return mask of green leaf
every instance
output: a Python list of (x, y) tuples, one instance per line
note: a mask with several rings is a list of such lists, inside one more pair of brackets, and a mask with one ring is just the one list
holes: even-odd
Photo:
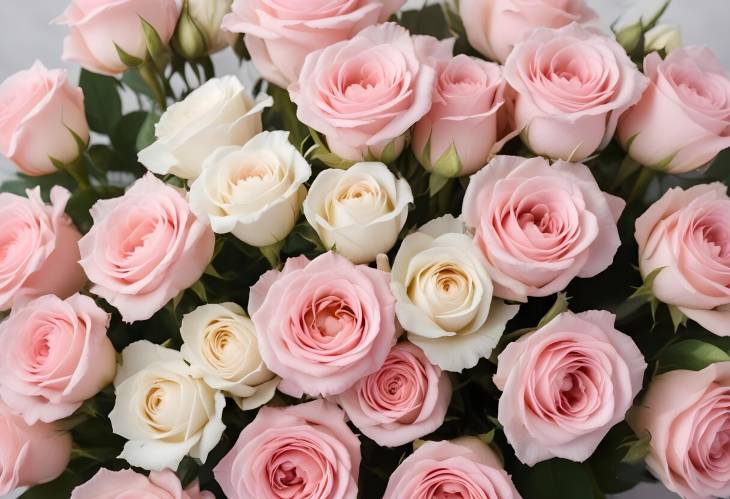
[(55, 499), (63, 497), (70, 497), (72, 490), (80, 483), (77, 483), (78, 477), (66, 470), (61, 476), (50, 482), (32, 487), (20, 496), (20, 499)]
[(651, 434), (647, 431), (645, 434), (637, 439), (631, 440), (619, 446), (620, 449), (627, 448), (626, 453), (621, 460), (622, 463), (635, 464), (642, 462), (649, 453), (651, 449)]
[(272, 268), (278, 268), (281, 263), (281, 259), (280, 254), (282, 248), (284, 244), (284, 241), (280, 241), (271, 245), (259, 248), (260, 252), (266, 259), (269, 263)]
[(530, 468), (525, 467), (515, 473), (514, 478), (523, 497), (528, 498), (551, 499), (603, 499), (603, 494), (597, 489), (590, 468), (584, 464), (574, 462), (562, 459), (551, 459), (539, 463)]
[(122, 105), (120, 96), (118, 92), (119, 82), (114, 78), (93, 73), (82, 69), (80, 76), (79, 84), (84, 93), (86, 114), (90, 128), (97, 132), (108, 135), (114, 130), (122, 115)]
[(434, 172), (430, 174), (429, 179), (429, 193), (430, 197), (434, 197), (446, 186), (450, 179), (450, 178), (440, 175)]
[(66, 211), (73, 220), (75, 225), (82, 233), (86, 233), (91, 227), (93, 222), (89, 211), (98, 200), (103, 199), (108, 199), (120, 196), (124, 193), (123, 188), (111, 186), (91, 186), (82, 188), (73, 192), (66, 206)]
[(200, 280), (191, 285), (190, 289), (203, 303), (207, 302), (207, 295), (205, 287)]
[(430, 35), (440, 39), (448, 38), (451, 34), (449, 30), (449, 24), (443, 9), (439, 3), (435, 3), (425, 6), (419, 10), (408, 10), (401, 13), (400, 20), (400, 24), (405, 27), (413, 34), (426, 35)]
[(156, 111), (150, 111), (147, 115), (139, 130), (136, 141), (136, 150), (140, 151), (155, 142), (156, 138), (155, 133), (155, 126), (159, 120), (160, 116)]
[(146, 96), (153, 99), (156, 97), (146, 82), (137, 68), (129, 68), (123, 75), (121, 81), (125, 86), (137, 94)]
[(450, 146), (434, 164), (434, 172), (442, 176), (450, 178), (457, 177), (461, 171), (462, 167), (458, 152), (454, 143), (453, 142)]
[(644, 27), (644, 32), (648, 31), (652, 29), (656, 26), (663, 15), (664, 15), (671, 3), (671, 0), (666, 0), (665, 2), (652, 17), (647, 21), (643, 21)]
[(274, 102), (271, 110), (275, 112), (280, 113), (285, 129), (290, 132), (289, 138), (291, 143), (297, 148), (308, 135), (308, 130), (298, 119), (296, 113), (296, 106), (291, 100), (288, 91), (270, 83), (268, 90), (269, 95), (272, 97)]
[(662, 351), (659, 357), (659, 366), (658, 371), (663, 372), (678, 369), (685, 369), (695, 371), (701, 370), (714, 363), (721, 362), (730, 361), (730, 356), (727, 351), (706, 341), (694, 339), (688, 339), (671, 344)]
[(668, 307), (674, 328), (675, 333), (677, 332), (680, 326), (685, 327), (687, 326), (688, 317), (677, 307), (672, 305), (668, 305)]
[(305, 157), (309, 157), (320, 161), (330, 168), (347, 169), (356, 163), (355, 162), (343, 159), (331, 152), (320, 136), (318, 132), (310, 128), (308, 129), (311, 137), (315, 143), (304, 155)]
[(116, 150), (125, 155), (132, 157), (136, 160), (136, 156), (138, 151), (138, 138), (141, 130), (148, 118), (148, 113), (145, 111), (135, 111), (125, 115), (121, 119), (110, 137), (113, 145)]
[(617, 317), (623, 318), (629, 315), (647, 303), (651, 305), (652, 318), (655, 318), (657, 308), (659, 303), (653, 292), (653, 285), (656, 278), (664, 267), (661, 267), (654, 270), (646, 276), (642, 285), (636, 289), (634, 293), (628, 297), (624, 303), (620, 305), (616, 312)]
[(133, 68), (140, 66), (144, 63), (144, 59), (134, 56), (128, 53), (121, 47), (115, 43), (114, 44), (115, 48), (117, 52), (118, 56), (122, 63), (128, 67)]
[(147, 22), (144, 18), (140, 17), (148, 53), (158, 69), (162, 70), (167, 64), (169, 58), (166, 56), (168, 55), (167, 48), (161, 39), (154, 26)]

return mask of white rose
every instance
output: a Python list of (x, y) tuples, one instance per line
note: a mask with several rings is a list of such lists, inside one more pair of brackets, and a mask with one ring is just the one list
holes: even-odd
[(391, 286), (396, 302), (396, 314), (402, 326), (408, 333), (408, 339), (423, 350), (431, 362), (445, 370), (458, 372), (476, 365), (480, 358), (489, 356), (501, 337), (507, 322), (517, 314), (519, 307), (492, 298), (493, 286), (481, 254), (471, 238), (466, 233), (462, 222), (448, 215), (430, 222), (403, 240), (393, 264)]
[(220, 27), (224, 16), (231, 11), (231, 6), (234, 0), (188, 0), (189, 15), (205, 38), (207, 51), (210, 54), (217, 52), (225, 48), (229, 45), (230, 35), (226, 32), (222, 31)]
[(274, 396), (279, 380), (265, 365), (259, 352), (258, 342), (254, 324), (241, 307), (234, 303), (202, 305), (183, 317), (181, 331), (183, 342), (181, 352), (186, 361), (191, 365), (194, 375), (201, 377), (210, 387), (229, 393), (243, 411), (256, 408), (267, 402)]
[(647, 52), (663, 50), (668, 53), (682, 46), (683, 44), (680, 28), (675, 25), (658, 25), (645, 33), (645, 51)]
[(186, 364), (181, 353), (146, 341), (138, 341), (128, 346), (122, 353), (122, 363), (114, 380), (116, 400), (115, 405), (109, 416), (114, 433), (128, 439), (119, 458), (124, 459), (132, 465), (149, 470), (158, 471), (169, 468), (175, 471), (185, 454), (205, 462), (209, 452), (217, 445), (225, 428), (221, 418), (226, 401), (222, 393), (209, 387), (203, 380), (194, 377), (190, 366)]
[(261, 111), (273, 102), (268, 98), (256, 104), (246, 92), (240, 81), (234, 75), (211, 79), (188, 95), (185, 99), (170, 106), (160, 119), (155, 128), (157, 141), (148, 147), (139, 152), (138, 159), (146, 168), (154, 173), (163, 175), (172, 174), (190, 180), (197, 178), (205, 158), (218, 148), (225, 146), (242, 145), (262, 130)]
[(189, 198), (192, 210), (200, 218), (209, 220), (214, 232), (221, 234), (230, 233), (245, 243), (258, 247), (268, 246), (284, 239), (291, 231), (299, 217), (301, 204), (306, 194), (304, 183), (311, 176), (311, 169), (305, 158), (288, 142), (288, 131), (261, 132), (242, 147), (226, 147), (218, 149), (206, 159), (200, 177), (191, 185)]
[(385, 253), (393, 247), (408, 217), (408, 205), (414, 201), (411, 189), (406, 179), (397, 179), (383, 163), (365, 162), (356, 164), (347, 170), (331, 169), (321, 172), (314, 181), (304, 202), (303, 209), (306, 219), (318, 234), (325, 245), (356, 263), (367, 263), (373, 261), (379, 253)]

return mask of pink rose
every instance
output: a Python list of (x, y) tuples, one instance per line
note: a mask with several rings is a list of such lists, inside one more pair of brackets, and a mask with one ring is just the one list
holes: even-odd
[(601, 191), (590, 171), (585, 165), (559, 161), (551, 166), (547, 160), (538, 157), (529, 159), (510, 156), (496, 156), (488, 166), (472, 176), (463, 202), (463, 217), (466, 223), (476, 230), (475, 240), (486, 258), (490, 275), (494, 282), (494, 295), (511, 300), (526, 301), (528, 296), (547, 296), (563, 290), (574, 277), (591, 278), (609, 267), (620, 244), (616, 223), (625, 205), (624, 200)]
[(581, 462), (590, 457), (611, 427), (623, 420), (635, 397), (641, 389), (646, 362), (632, 339), (614, 328), (615, 316), (609, 312), (596, 310), (575, 314), (568, 312), (562, 313), (543, 327), (509, 344), (499, 356), (494, 383), (503, 393), (499, 401), (498, 418), (519, 460), (530, 466), (547, 459), (558, 457)]
[(495, 453), (476, 437), (464, 437), (453, 441), (426, 442), (400, 464), (390, 477), (383, 499), (419, 499), (464, 498), (502, 499), (522, 499)]
[(645, 396), (629, 415), (628, 421), (636, 433), (643, 434), (648, 431), (651, 435), (651, 450), (646, 459), (646, 463), (654, 475), (661, 480), (666, 487), (686, 499), (706, 499), (730, 496), (730, 361), (713, 364), (698, 372), (682, 370), (673, 371), (657, 376), (653, 379)]
[(347, 391), (335, 398), (360, 431), (381, 446), (388, 447), (397, 447), (422, 437), (438, 429), (443, 423), (452, 396), (452, 386), (447, 373), (430, 363), (421, 349), (408, 342), (402, 342), (393, 347), (381, 368), (377, 371), (363, 378)]
[(516, 92), (515, 121), (527, 146), (540, 155), (571, 161), (581, 161), (607, 145), (613, 137), (620, 115), (639, 100), (649, 81), (629, 58), (623, 48), (614, 40), (579, 25), (570, 25), (558, 30), (540, 29), (526, 41), (516, 46), (506, 61), (504, 71), (506, 80)]
[(106, 333), (110, 317), (90, 298), (77, 293), (64, 301), (54, 295), (46, 295), (14, 310), (10, 316), (0, 324), (0, 339), (4, 346), (0, 354), (0, 398), (31, 425), (37, 421), (51, 422), (70, 416), (86, 400), (92, 397), (112, 381), (116, 370), (116, 352)]
[(74, 489), (71, 495), (71, 499), (116, 499), (125, 498), (134, 499), (138, 498), (151, 499), (215, 499), (214, 493), (199, 490), (197, 479), (184, 490), (178, 477), (170, 470), (151, 472), (149, 477), (129, 469), (114, 471), (100, 469), (90, 480)]
[[(435, 78), (435, 69), (419, 60), (418, 44), (428, 37), (411, 37), (406, 29), (394, 23), (385, 23), (365, 29), (350, 40), (337, 43), (307, 56), (298, 81), (289, 88), (292, 99), (298, 106), (297, 116), (301, 122), (325, 135), (330, 149), (342, 158), (353, 161), (361, 161), (367, 157), (388, 163), (399, 155), (405, 144), (404, 134), (431, 108), (431, 96)], [(442, 42), (442, 48), (450, 53), (453, 40)]]
[(0, 401), (0, 495), (4, 495), (20, 487), (36, 485), (54, 480), (63, 472), (70, 459), (72, 441), (69, 434), (63, 432), (53, 424), (40, 423), (30, 426), (19, 416), (14, 414)]
[(198, 220), (191, 211), (188, 203), (179, 190), (164, 183), (150, 173), (135, 182), (122, 197), (98, 201), (90, 211), (95, 224), (79, 243), (82, 258), (80, 262), (93, 285), (91, 292), (105, 299), (119, 310), (125, 323), (148, 319), (181, 291), (189, 287), (199, 279), (212, 258), (214, 246), (214, 235), (210, 227)]
[(280, 408), (265, 407), (260, 410), (254, 421), (244, 428), (233, 448), (214, 469), (214, 476), (229, 499), (325, 498), (330, 499), (355, 499), (357, 495), (357, 484), (360, 462), (360, 442), (345, 423), (345, 414), (334, 405), (321, 399), (303, 404)]
[(29, 70), (21, 71), (11, 76), (0, 85), (0, 106), (3, 110), (0, 120), (0, 152), (13, 162), (21, 172), (27, 175), (43, 175), (53, 173), (57, 170), (50, 158), (68, 164), (77, 159), (80, 153), (74, 134), (84, 141), (89, 140), (89, 131), (84, 109), (84, 98), (82, 90), (68, 81), (67, 71), (61, 69), (49, 70), (37, 60)]
[(120, 59), (117, 46), (127, 54), (138, 59), (145, 59), (148, 51), (143, 28), (143, 19), (155, 29), (163, 43), (167, 43), (173, 35), (181, 9), (175, 0), (72, 0), (66, 11), (52, 22), (67, 26), (70, 32), (64, 41), (63, 60), (76, 62), (89, 71), (109, 75), (113, 75), (124, 72), (128, 67)]
[(245, 34), (244, 41), (254, 64), (265, 79), (283, 88), (297, 81), (306, 56), (310, 53), (350, 38), (366, 27), (385, 21), (404, 4), (406, 0), (309, 0), (305, 2), (298, 0), (237, 0), (233, 3), (232, 12), (224, 18), (223, 28), (232, 32)]
[(641, 216), (637, 219), (635, 236), (639, 246), (639, 262), (642, 275), (646, 277), (655, 270), (661, 269), (653, 282), (653, 293), (662, 302), (678, 307), (681, 312), (715, 334), (730, 337), (730, 199), (726, 193), (726, 185), (719, 183), (697, 185), (685, 191), (678, 187), (670, 189)]
[(559, 28), (575, 22), (586, 23), (594, 20), (597, 16), (586, 4), (583, 0), (460, 0), (460, 12), (469, 42), (479, 52), (493, 60), (504, 62), (515, 46), (526, 39), (537, 28)]
[(345, 258), (329, 251), (311, 261), (303, 256), (288, 259), (282, 271), (274, 270), (265, 273), (251, 289), (248, 309), (259, 336), (259, 348), (266, 367), (283, 378), (278, 390), (299, 398), (303, 394), (328, 396), (342, 393), (363, 377), (374, 372), (381, 367), (395, 341), (395, 303), (389, 288), (389, 274), (363, 265), (354, 265)]
[(64, 211), (70, 194), (66, 189), (56, 186), (51, 191), (51, 205), (43, 204), (39, 187), (27, 192), (28, 199), (9, 193), (0, 193), (0, 310), (7, 310), (16, 305), (45, 294), (55, 294), (62, 298), (68, 297), (81, 289), (87, 281), (82, 269), (78, 264), (79, 256), (78, 241), (81, 236)]
[(632, 158), (643, 165), (671, 173), (681, 173), (693, 170), (709, 162), (723, 149), (730, 147), (730, 79), (709, 48), (688, 47), (674, 50), (663, 61), (656, 51), (648, 55), (644, 62), (644, 71), (652, 83), (637, 105), (626, 112), (619, 123), (618, 138)]

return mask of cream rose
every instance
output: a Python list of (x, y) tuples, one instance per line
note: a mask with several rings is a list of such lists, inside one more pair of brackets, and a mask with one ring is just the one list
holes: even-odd
[(395, 244), (408, 216), (408, 205), (414, 201), (411, 189), (405, 178), (397, 179), (384, 164), (375, 162), (357, 164), (347, 170), (329, 169), (319, 174), (313, 183), (303, 205), (303, 210), (308, 222), (316, 231), (326, 246), (335, 250), (355, 263), (367, 263), (373, 261), (378, 254), (388, 252)]

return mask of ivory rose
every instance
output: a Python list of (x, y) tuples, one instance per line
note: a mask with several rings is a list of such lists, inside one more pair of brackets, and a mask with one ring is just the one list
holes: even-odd
[(148, 477), (142, 474), (128, 469), (117, 471), (112, 471), (102, 468), (87, 482), (77, 487), (72, 491), (71, 499), (112, 499), (144, 497), (146, 499), (215, 499), (214, 493), (204, 491), (200, 491), (197, 480), (184, 489), (178, 477), (170, 469), (159, 472), (153, 471)]
[(581, 462), (590, 457), (610, 428), (623, 420), (635, 397), (641, 389), (646, 363), (640, 351), (631, 338), (615, 329), (614, 324), (615, 316), (609, 312), (596, 310), (575, 314), (565, 311), (543, 327), (509, 344), (499, 356), (494, 383), (503, 392), (499, 400), (498, 417), (507, 438), (519, 460), (530, 466), (547, 459), (557, 457)]
[(290, 233), (297, 221), (306, 192), (304, 184), (311, 175), (311, 167), (294, 146), (288, 141), (288, 132), (280, 131), (271, 132), (265, 131), (250, 139), (243, 147), (234, 146), (218, 148), (205, 160), (200, 176), (192, 184), (189, 197), (192, 210), (200, 218), (209, 222), (216, 233), (231, 233), (240, 240), (257, 247), (268, 246), (282, 240)]
[(93, 285), (91, 292), (103, 298), (120, 311), (124, 321), (129, 323), (148, 319), (181, 291), (193, 285), (201, 276), (212, 258), (214, 246), (214, 233), (195, 217), (181, 192), (158, 179), (151, 174), (147, 174), (132, 185), (122, 197), (99, 201), (90, 209), (94, 224), (89, 232), (80, 240), (81, 264)]
[(184, 360), (181, 353), (143, 340), (131, 344), (123, 350), (121, 363), (114, 381), (116, 398), (115, 405), (109, 416), (114, 433), (128, 439), (119, 457), (134, 466), (154, 471), (160, 471), (169, 468), (175, 471), (186, 454), (204, 463), (209, 453), (218, 443), (225, 428), (221, 418), (226, 401), (222, 393), (211, 388), (200, 378), (195, 377), (193, 370)]
[(581, 161), (607, 145), (613, 137), (619, 118), (623, 112), (639, 101), (649, 82), (627, 55), (624, 49), (614, 40), (578, 25), (570, 25), (558, 30), (540, 29), (515, 48), (506, 61), (504, 71), (505, 79), (516, 92), (515, 109), (515, 121), (525, 144), (537, 154), (567, 161)]
[(278, 388), (284, 393), (297, 397), (303, 394), (329, 396), (341, 393), (365, 376), (377, 370), (383, 363), (396, 338), (394, 300), (388, 287), (389, 274), (363, 265), (354, 265), (341, 256), (328, 252), (310, 261), (304, 256), (287, 259), (282, 271), (272, 270), (264, 274), (251, 289), (248, 308), (259, 336), (259, 346), (264, 363), (283, 380)]
[(329, 169), (322, 172), (316, 177), (304, 202), (303, 209), (306, 219), (315, 230), (326, 247), (332, 248), (355, 263), (373, 262), (378, 254), (388, 252), (396, 243), (400, 232), (407, 220), (409, 204), (413, 202), (413, 195), (407, 180), (395, 177), (383, 163), (358, 163), (347, 170)]
[(493, 285), (487, 271), (487, 264), (472, 240), (465, 232), (464, 223), (449, 215), (429, 222), (403, 241), (393, 264), (391, 288), (396, 301), (396, 311), (399, 321), (408, 334), (409, 340), (424, 350), (430, 361), (449, 371), (460, 371), (475, 366), (480, 358), (489, 356), (501, 337), (507, 323), (519, 310), (518, 306), (505, 304), (501, 301), (492, 299)]
[(681, 31), (679, 26), (675, 25), (659, 24), (645, 33), (645, 52), (658, 51), (663, 51), (667, 53), (679, 48), (683, 45)]
[(385, 21), (404, 4), (406, 0), (311, 0), (304, 2), (297, 0), (236, 0), (233, 5), (232, 13), (225, 17), (223, 27), (229, 31), (245, 34), (244, 41), (254, 64), (265, 79), (283, 88), (297, 81), (306, 56), (310, 53), (351, 37), (368, 26)]
[(467, 225), (476, 229), (475, 239), (486, 259), (488, 271), (494, 282), (496, 296), (509, 300), (526, 301), (528, 296), (548, 296), (564, 289), (574, 277), (592, 277), (609, 267), (620, 244), (616, 223), (625, 205), (622, 199), (601, 191), (590, 171), (585, 165), (559, 161), (551, 166), (547, 160), (538, 157), (529, 159), (509, 156), (497, 156), (488, 166), (473, 176), (467, 189), (463, 205), (463, 216)]

